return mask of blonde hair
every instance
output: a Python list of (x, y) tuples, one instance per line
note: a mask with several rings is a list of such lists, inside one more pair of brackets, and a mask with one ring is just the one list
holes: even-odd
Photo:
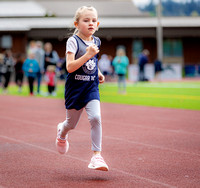
[(119, 56), (125, 56), (126, 54), (125, 50), (122, 48), (118, 48), (120, 49), (117, 49), (116, 55)]
[(0, 64), (3, 64), (4, 56), (4, 55), (0, 53)]
[[(78, 23), (79, 20), (83, 12), (87, 10), (96, 12), (98, 18), (98, 14), (97, 11), (94, 7), (90, 6), (81, 6), (83, 7), (79, 7), (76, 11), (74, 18), (74, 21)], [(74, 34), (77, 34), (78, 30), (77, 27), (74, 32)]]
[(56, 68), (54, 67), (56, 66), (50, 65), (48, 66), (47, 67), (47, 71), (50, 72), (54, 72)]
[(145, 49), (141, 52), (147, 56), (150, 54), (149, 50)]

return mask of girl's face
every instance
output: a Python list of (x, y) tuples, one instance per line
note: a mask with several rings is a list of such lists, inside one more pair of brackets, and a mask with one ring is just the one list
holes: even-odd
[(99, 23), (98, 21), (97, 23), (97, 13), (95, 11), (89, 10), (85, 10), (81, 15), (78, 22), (74, 22), (75, 25), (78, 30), (78, 36), (79, 34), (81, 38), (82, 37), (85, 40), (91, 40), (91, 36), (94, 34), (98, 27)]

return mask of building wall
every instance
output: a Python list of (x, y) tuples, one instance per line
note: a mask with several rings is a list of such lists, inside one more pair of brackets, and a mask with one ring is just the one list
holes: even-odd
[(183, 38), (183, 48), (184, 60), (184, 64), (187, 65), (199, 64), (200, 66), (200, 38), (191, 38), (193, 37), (189, 38), (190, 37), (186, 38)]
[[(63, 58), (65, 57), (66, 43), (68, 36), (69, 38), (69, 33), (65, 29), (57, 30), (41, 30), (32, 30), (28, 32), (0, 32), (0, 40), (3, 35), (8, 35), (12, 36), (12, 46), (11, 50), (12, 50), (14, 54), (19, 53), (26, 54), (26, 49), (30, 40), (40, 40), (44, 42), (50, 42), (53, 44), (53, 48), (58, 52), (59, 56)], [(135, 33), (129, 33), (129, 35), (124, 34), (124, 37), (115, 35), (114, 37), (108, 37), (108, 35), (102, 35), (104, 31), (102, 31), (99, 36), (102, 42), (100, 51), (100, 55), (105, 54), (111, 55), (111, 56), (115, 57), (116, 53), (116, 48), (120, 45), (124, 45), (126, 49), (127, 56), (128, 56), (131, 64), (136, 64), (138, 60), (133, 58), (133, 41), (138, 39), (142, 40), (143, 45), (143, 49), (148, 49), (150, 52), (149, 63), (153, 63), (157, 57), (157, 49), (156, 38), (152, 36), (145, 36), (147, 35), (141, 36), (135, 36)], [(168, 56), (168, 58), (164, 57), (164, 63), (176, 62), (185, 65), (193, 65), (200, 64), (200, 51), (199, 53), (200, 45), (200, 37), (193, 37), (195, 36), (187, 37), (174, 36), (170, 36), (163, 39), (172, 38), (178, 38), (182, 41), (183, 47), (183, 57), (178, 58), (174, 57), (170, 59)], [(0, 53), (3, 50), (0, 45)], [(153, 30), (151, 34), (152, 35)]]
[(17, 53), (20, 52), (24, 53), (26, 48), (26, 43), (27, 39), (26, 35), (21, 34), (17, 34), (13, 36), (13, 47), (12, 49), (13, 53)]
[(25, 58), (26, 54), (27, 41), (27, 37), (26, 33), (17, 32), (13, 33), (7, 32), (8, 33), (3, 33), (1, 34), (0, 32), (0, 42), (1, 40), (0, 49), (0, 53), (2, 53), (6, 48), (5, 49), (2, 45), (2, 36), (11, 36), (12, 40), (12, 45), (11, 50), (14, 56), (18, 55), (16, 54), (22, 54)]

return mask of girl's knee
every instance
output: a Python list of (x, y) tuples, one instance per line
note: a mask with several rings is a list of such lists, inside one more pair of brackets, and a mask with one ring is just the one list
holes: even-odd
[(89, 120), (92, 125), (95, 124), (99, 124), (100, 126), (101, 122), (101, 116), (99, 114), (95, 114), (89, 118)]
[(63, 124), (64, 131), (65, 130), (69, 130), (67, 131), (74, 129), (75, 129), (76, 125), (76, 124), (69, 121), (65, 121)]

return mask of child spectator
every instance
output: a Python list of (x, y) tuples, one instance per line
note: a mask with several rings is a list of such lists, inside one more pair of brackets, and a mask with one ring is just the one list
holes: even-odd
[(26, 77), (27, 75), (29, 85), (30, 95), (31, 96), (33, 96), (34, 84), (35, 79), (37, 74), (40, 69), (39, 70), (39, 65), (37, 61), (33, 58), (36, 58), (34, 57), (34, 53), (32, 52), (30, 52), (29, 56), (25, 61), (22, 68), (25, 73)]
[(126, 94), (126, 78), (127, 68), (129, 64), (129, 60), (124, 49), (120, 48), (119, 48), (116, 53), (116, 57), (113, 60), (113, 64), (115, 71), (115, 72), (118, 76), (118, 92), (122, 94)]
[(48, 90), (48, 94), (51, 95), (55, 96), (56, 95), (55, 91), (56, 85), (56, 79), (55, 66), (51, 65), (50, 64), (47, 68), (47, 70), (45, 74), (45, 79), (47, 83)]

